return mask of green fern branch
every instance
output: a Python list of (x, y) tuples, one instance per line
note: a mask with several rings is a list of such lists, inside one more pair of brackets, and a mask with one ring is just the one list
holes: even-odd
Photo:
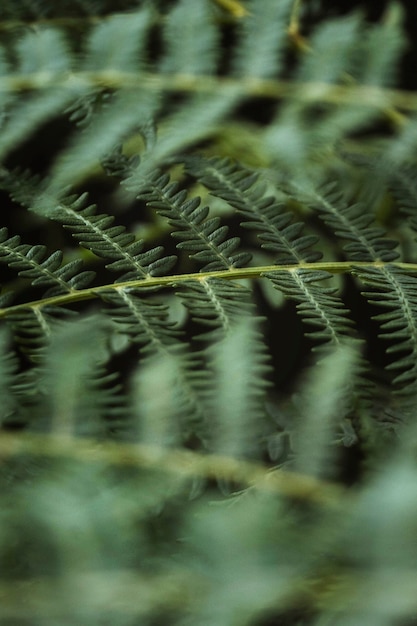
[(303, 102), (320, 102), (337, 105), (346, 104), (374, 109), (383, 112), (388, 106), (411, 112), (417, 111), (417, 95), (410, 91), (365, 85), (343, 85), (318, 82), (296, 82), (289, 80), (277, 80), (248, 77), (237, 78), (208, 75), (161, 74), (150, 72), (140, 73), (102, 70), (94, 72), (72, 72), (63, 76), (58, 76), (41, 72), (24, 75), (10, 74), (0, 77), (0, 92), (9, 93), (58, 87), (71, 91), (103, 89), (134, 89), (139, 88), (158, 92), (171, 91), (198, 93), (224, 93), (228, 95), (233, 90), (240, 92), (243, 97), (259, 97), (277, 100), (289, 98)]
[(109, 442), (99, 442), (95, 439), (45, 434), (26, 433), (17, 435), (1, 432), (0, 441), (0, 450), (5, 459), (25, 453), (48, 457), (69, 458), (87, 463), (104, 463), (112, 465), (144, 467), (167, 473), (175, 473), (184, 477), (220, 478), (262, 491), (278, 493), (291, 498), (309, 501), (325, 507), (337, 507), (344, 501), (345, 491), (340, 485), (320, 480), (309, 476), (283, 470), (273, 470), (257, 463), (215, 454), (203, 454), (189, 450), (179, 449), (170, 450), (164, 447), (136, 444)]
[[(118, 283), (113, 283), (86, 289), (78, 290), (74, 293), (42, 299), (7, 307), (0, 309), (0, 318), (29, 308), (35, 308), (53, 305), (60, 306), (98, 298), (106, 292), (127, 290), (132, 292), (158, 287), (168, 287), (175, 288), (181, 285), (185, 285), (189, 282), (200, 282), (210, 279), (239, 280), (260, 278), (269, 273), (291, 273), (302, 269), (307, 270), (324, 271), (334, 274), (353, 273), (356, 268), (382, 268), (386, 265), (383, 261), (369, 262), (356, 262), (343, 261), (335, 262), (302, 263), (288, 266), (278, 265), (272, 265), (244, 268), (236, 268), (228, 270), (202, 273), (179, 274), (170, 276), (150, 277), (143, 280), (135, 280)], [(396, 262), (388, 264), (411, 274), (417, 273), (417, 263)]]

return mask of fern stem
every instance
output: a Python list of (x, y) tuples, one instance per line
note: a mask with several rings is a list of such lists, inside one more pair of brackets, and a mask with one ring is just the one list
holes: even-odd
[(136, 88), (160, 91), (172, 91), (198, 93), (218, 93), (239, 90), (242, 96), (261, 97), (280, 100), (289, 97), (303, 101), (322, 102), (339, 105), (344, 104), (366, 106), (377, 109), (384, 113), (391, 107), (411, 111), (417, 111), (417, 95), (411, 91), (383, 88), (370, 85), (345, 85), (315, 82), (299, 82), (284, 80), (261, 79), (249, 76), (241, 78), (217, 77), (212, 75), (162, 74), (147, 72), (122, 72), (115, 70), (92, 72), (74, 72), (62, 74), (43, 72), (35, 72), (28, 74), (10, 74), (0, 78), (0, 92), (15, 92), (29, 90), (47, 89), (58, 86), (72, 90), (98, 88), (123, 89)]
[(156, 446), (98, 441), (93, 439), (47, 434), (24, 433), (19, 435), (2, 433), (0, 439), (0, 453), (3, 458), (23, 454), (61, 458), (65, 457), (82, 462), (105, 463), (113, 465), (144, 467), (170, 473), (174, 472), (183, 477), (220, 478), (260, 490), (278, 493), (284, 496), (310, 501), (322, 506), (337, 506), (345, 494), (345, 490), (337, 484), (317, 479), (308, 475), (277, 469), (269, 468), (261, 464), (227, 456), (214, 454), (206, 454), (184, 449), (168, 449)]
[(340, 262), (327, 262), (301, 263), (290, 265), (274, 265), (240, 268), (234, 268), (226, 270), (203, 272), (157, 277), (113, 283), (85, 289), (73, 290), (68, 293), (32, 301), (0, 309), (0, 318), (29, 308), (35, 310), (49, 306), (62, 306), (81, 301), (94, 299), (111, 290), (118, 291), (128, 290), (133, 291), (158, 287), (175, 287), (188, 282), (202, 282), (212, 278), (230, 280), (257, 279), (270, 272), (292, 272), (304, 269), (315, 271), (319, 270), (326, 271), (332, 274), (349, 273), (358, 268), (383, 268), (388, 265), (412, 273), (417, 273), (417, 264), (400, 262), (386, 264), (388, 263), (382, 261), (370, 262), (358, 262), (342, 261)]

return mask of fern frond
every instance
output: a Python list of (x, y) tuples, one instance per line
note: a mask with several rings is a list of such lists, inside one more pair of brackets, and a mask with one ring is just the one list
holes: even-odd
[(22, 244), (19, 236), (8, 237), (8, 230), (4, 226), (0, 231), (0, 262), (6, 264), (11, 268), (17, 270), (19, 277), (31, 279), (31, 284), (36, 287), (49, 287), (43, 297), (50, 297), (87, 287), (95, 277), (95, 272), (86, 270), (81, 271), (84, 264), (80, 258), (62, 265), (63, 253), (58, 250), (48, 256), (44, 245), (36, 245)]
[(417, 205), (417, 179), (414, 167), (398, 167), (391, 174), (388, 185), (391, 192), (401, 212), (407, 215), (409, 224), (414, 231), (417, 231), (417, 218), (415, 214), (415, 209)]
[(365, 212), (363, 206), (359, 204), (349, 206), (340, 198), (340, 194), (331, 185), (322, 191), (314, 194), (315, 198), (312, 202), (322, 220), (330, 226), (335, 235), (350, 241), (342, 247), (347, 257), (353, 261), (367, 261), (381, 263), (381, 267), (357, 268), (352, 271), (366, 286), (372, 286), (373, 291), (366, 291), (362, 293), (373, 304), (389, 309), (387, 313), (379, 314), (374, 318), (381, 323), (382, 337), (399, 340), (404, 337), (404, 342), (397, 343), (388, 349), (390, 353), (406, 351), (411, 354), (397, 359), (389, 365), (388, 369), (399, 369), (404, 371), (394, 378), (394, 383), (402, 387), (403, 392), (409, 392), (413, 383), (417, 380), (414, 359), (416, 347), (415, 340), (416, 321), (413, 313), (415, 298), (413, 282), (414, 278), (390, 263), (399, 257), (397, 241), (387, 238), (384, 229), (374, 224), (373, 217)]
[(144, 358), (143, 367), (152, 369), (155, 362), (175, 362), (175, 375), (176, 397), (182, 409), (175, 414), (181, 415), (182, 433), (185, 440), (190, 434), (191, 425), (201, 438), (205, 428), (207, 408), (200, 390), (208, 384), (207, 373), (204, 367), (199, 353), (193, 353), (190, 345), (185, 339), (183, 331), (171, 320), (169, 305), (142, 294), (138, 295), (136, 289), (131, 290), (122, 288), (101, 293), (101, 299), (111, 305), (105, 312), (115, 325), (117, 331), (129, 336), (129, 338), (140, 346), (141, 353)]
[(336, 288), (327, 286), (321, 286), (320, 282), (330, 278), (330, 273), (318, 270), (296, 269), (288, 273), (271, 272), (264, 275), (272, 281), (274, 286), (286, 296), (297, 303), (297, 310), (305, 323), (317, 329), (306, 334), (324, 344), (330, 343), (338, 346), (347, 336), (352, 337), (354, 324), (350, 318), (343, 302), (338, 294)]
[(396, 83), (399, 61), (406, 44), (401, 26), (403, 15), (403, 10), (400, 4), (394, 3), (388, 6), (385, 12), (383, 20), (367, 31), (363, 44), (359, 47), (360, 61), (357, 62), (358, 74), (352, 73), (361, 84), (383, 86), (391, 86)]
[(271, 195), (267, 195), (265, 183), (259, 182), (259, 176), (241, 165), (226, 159), (212, 158), (208, 160), (196, 157), (190, 157), (186, 162), (187, 170), (207, 187), (212, 194), (225, 200), (248, 220), (243, 222), (242, 226), (253, 231), (259, 232), (258, 238), (262, 243), (262, 248), (273, 252), (277, 255), (274, 261), (277, 264), (290, 265), (302, 262), (311, 263), (320, 259), (322, 255), (319, 251), (312, 249), (318, 241), (318, 237), (311, 235), (303, 235), (304, 225), (299, 222), (294, 222), (292, 213), (285, 210), (285, 205)]
[(279, 2), (272, 0), (264, 0), (259, 11), (259, 2), (253, 0), (246, 5), (248, 15), (242, 21), (239, 36), (239, 42), (236, 49), (235, 57), (232, 62), (232, 74), (246, 78), (267, 78), (277, 75), (281, 68), (284, 49), (287, 42), (287, 28), (292, 0), (283, 0)]
[(213, 385), (208, 372), (203, 366), (201, 354), (193, 354), (190, 345), (183, 343), (171, 344), (164, 349), (157, 350), (138, 367), (131, 383), (136, 422), (141, 441), (149, 445), (168, 446), (179, 445), (189, 440), (198, 438), (203, 446), (206, 447), (211, 427), (212, 416), (209, 411), (209, 405), (207, 398)]
[(352, 404), (352, 393), (356, 392), (354, 388), (358, 367), (358, 355), (355, 350), (354, 346), (346, 343), (328, 352), (318, 364), (308, 372), (307, 378), (297, 399), (297, 415), (295, 419), (294, 432), (291, 438), (294, 450), (293, 464), (297, 471), (311, 476), (324, 477), (332, 474), (332, 466), (335, 462), (336, 450), (332, 444), (337, 430), (345, 425), (347, 416), (351, 414)]
[[(221, 89), (216, 89), (217, 81), (209, 76), (203, 79), (203, 93), (190, 96), (182, 105), (176, 108), (172, 107), (173, 112), (161, 121), (157, 142), (151, 151), (145, 153), (137, 167), (131, 174), (126, 183), (128, 189), (138, 190), (142, 184), (146, 186), (147, 179), (155, 170), (184, 152), (192, 146), (206, 139), (215, 133), (220, 123), (227, 119), (242, 99), (242, 88), (238, 82), (222, 85)], [(184, 77), (182, 88), (197, 80), (192, 77)]]
[[(1, 187), (8, 190), (13, 199), (37, 214), (62, 224), (64, 228), (69, 230), (81, 246), (94, 253), (97, 257), (112, 261), (106, 264), (106, 268), (116, 272), (124, 271), (117, 281), (126, 281), (140, 278), (144, 279), (168, 273), (176, 263), (175, 255), (163, 256), (164, 247), (160, 246), (144, 251), (144, 240), (139, 240), (122, 225), (114, 225), (115, 217), (107, 214), (97, 214), (97, 205), (87, 203), (88, 195), (85, 193), (78, 197), (74, 195), (62, 197), (57, 207), (52, 203), (52, 199), (43, 182), (37, 177), (27, 172), (21, 173), (17, 171), (9, 172), (5, 171), (4, 176), (0, 183)], [(81, 260), (73, 263), (82, 264)], [(90, 272), (92, 279), (94, 273)]]
[(198, 336), (199, 340), (213, 340), (222, 336), (216, 331), (222, 328), (223, 334), (228, 332), (235, 321), (245, 315), (254, 315), (254, 306), (252, 300), (252, 293), (249, 288), (241, 284), (214, 278), (203, 278), (197, 281), (188, 281), (178, 294), (191, 315), (192, 320), (212, 329), (212, 330)]
[(25, 98), (20, 99), (7, 89), (2, 91), (2, 105), (13, 111), (7, 117), (2, 129), (0, 144), (0, 158), (4, 159), (15, 146), (22, 143), (41, 125), (60, 113), (74, 98), (79, 88), (73, 88), (63, 89), (53, 84), (47, 85), (52, 77), (62, 77), (71, 70), (71, 55), (62, 33), (56, 29), (40, 29), (25, 34), (16, 45), (16, 57), (15, 78), (24, 82), (25, 77), (38, 76), (39, 87), (43, 87), (40, 93), (28, 93)]
[(356, 269), (354, 272), (366, 287), (370, 287), (370, 291), (364, 291), (363, 294), (371, 303), (388, 310), (373, 317), (380, 323), (382, 338), (393, 342), (386, 351), (390, 354), (401, 354), (387, 366), (387, 370), (400, 370), (399, 374), (395, 376), (393, 383), (398, 386), (399, 391), (404, 394), (414, 393), (417, 382), (417, 295), (416, 276), (412, 273), (407, 273), (392, 265), (386, 265), (380, 268), (370, 267), (363, 270)]
[[(148, 183), (148, 187), (141, 190), (139, 197), (143, 199), (160, 214), (167, 218), (174, 230), (171, 236), (180, 240), (176, 248), (191, 251), (190, 258), (204, 264), (200, 271), (204, 273), (223, 270), (233, 270), (233, 268), (245, 266), (251, 258), (251, 254), (237, 251), (241, 240), (237, 237), (227, 238), (228, 226), (222, 226), (218, 217), (209, 218), (209, 207), (201, 206), (199, 198), (187, 199), (187, 193), (183, 190), (179, 191), (177, 183), (171, 183), (169, 177), (156, 175)], [(197, 282), (191, 280), (187, 290), (181, 290), (181, 295), (194, 320), (210, 326), (220, 326), (226, 329), (230, 327), (230, 316), (236, 315), (240, 307), (250, 307), (250, 291), (240, 285), (228, 284), (224, 281), (208, 278)]]
[(150, 353), (161, 350), (165, 351), (169, 345), (176, 345), (181, 333), (169, 318), (169, 309), (167, 304), (137, 295), (129, 289), (120, 288), (115, 290), (102, 291), (101, 296), (102, 300), (112, 305), (107, 312), (124, 333), (128, 334), (133, 340), (141, 345), (143, 350)]
[(16, 383), (18, 368), (18, 363), (15, 353), (11, 350), (10, 343), (10, 336), (6, 328), (0, 331), (0, 396), (2, 400), (0, 407), (0, 427), (4, 426), (17, 412), (19, 403), (13, 388)]
[(176, 263), (176, 256), (162, 256), (164, 249), (160, 246), (144, 251), (144, 240), (137, 240), (133, 234), (126, 232), (126, 226), (114, 225), (114, 217), (106, 214), (96, 214), (97, 205), (90, 205), (86, 203), (87, 193), (79, 197), (73, 196), (62, 199), (57, 207), (51, 208), (49, 199), (45, 204), (45, 208), (34, 206), (34, 211), (62, 224), (66, 229), (70, 230), (73, 236), (81, 246), (89, 250), (99, 257), (112, 261), (105, 266), (112, 271), (125, 271), (117, 280), (123, 281), (160, 275), (169, 272)]
[(201, 272), (229, 269), (246, 265), (251, 258), (250, 254), (241, 252), (236, 253), (241, 240), (237, 237), (226, 239), (228, 231), (227, 226), (222, 226), (219, 217), (209, 218), (209, 206), (201, 206), (199, 198), (187, 199), (187, 192), (179, 189), (178, 184), (170, 182), (169, 176), (165, 175), (160, 176), (156, 175), (148, 182), (148, 188), (142, 188), (138, 197), (145, 200), (148, 205), (156, 209), (158, 213), (167, 218), (169, 222), (176, 230), (172, 231), (172, 236), (181, 241), (177, 244), (177, 248), (193, 252), (189, 257), (204, 263)]
[[(215, 25), (209, 0), (201, 0), (197, 6), (193, 0), (180, 0), (166, 16), (163, 31), (163, 38), (165, 42), (164, 53), (159, 69), (163, 73), (177, 73), (187, 75), (210, 75), (215, 73), (218, 57), (218, 44), (219, 32)], [(182, 45), (177, 45), (180, 40)]]
[(261, 335), (256, 320), (246, 317), (238, 320), (227, 335), (210, 350), (211, 360), (215, 383), (215, 391), (211, 400), (213, 417), (215, 424), (211, 429), (211, 446), (218, 453), (234, 457), (250, 456), (259, 454), (259, 446), (264, 425), (266, 391), (269, 385), (267, 376), (272, 372), (266, 350), (261, 341)]
[(115, 375), (106, 374), (106, 363), (109, 357), (106, 345), (109, 331), (109, 326), (104, 319), (97, 316), (82, 317), (78, 316), (76, 322), (68, 322), (64, 325), (54, 328), (40, 366), (39, 385), (45, 394), (44, 403), (45, 412), (50, 421), (49, 428), (57, 434), (69, 436), (79, 435), (84, 436), (105, 436), (106, 419), (123, 414), (123, 399), (120, 393), (120, 387), (114, 384)]
[(72, 311), (58, 306), (47, 305), (41, 306), (20, 309), (11, 313), (7, 317), (7, 323), (20, 350), (25, 354), (33, 361), (39, 361), (43, 353), (51, 338), (54, 328), (67, 318), (67, 319), (76, 314)]
[(350, 72), (355, 66), (358, 40), (360, 35), (361, 18), (357, 13), (345, 19), (334, 19), (324, 22), (316, 28), (308, 41), (313, 52), (305, 55), (297, 72), (297, 79), (302, 82), (321, 83), (336, 83), (343, 80), (346, 72)]
[(316, 235), (303, 235), (304, 224), (293, 221), (293, 216), (282, 203), (266, 193), (266, 185), (258, 181), (258, 176), (240, 165), (227, 160), (214, 159), (206, 160), (193, 157), (186, 161), (187, 169), (207, 186), (212, 194), (222, 198), (250, 220), (243, 222), (242, 226), (257, 232), (263, 248), (276, 254), (275, 263), (279, 265), (296, 265), (303, 262), (304, 268), (283, 273), (277, 272), (268, 272), (264, 274), (287, 297), (297, 302), (297, 310), (305, 322), (321, 329), (310, 333), (311, 336), (325, 342), (329, 341), (339, 343), (341, 336), (350, 334), (352, 326), (344, 304), (338, 296), (336, 288), (320, 286), (320, 282), (331, 277), (327, 272), (306, 269), (304, 264), (315, 263), (323, 255), (312, 247), (319, 241)]
[(350, 205), (346, 202), (335, 184), (331, 183), (318, 191), (307, 192), (307, 200), (318, 213), (319, 217), (332, 229), (335, 235), (350, 242), (342, 246), (347, 259), (354, 261), (381, 261), (388, 263), (398, 258), (399, 254), (395, 249), (398, 245), (397, 241), (387, 238), (384, 229), (376, 225), (372, 216), (367, 213), (364, 206), (359, 203)]

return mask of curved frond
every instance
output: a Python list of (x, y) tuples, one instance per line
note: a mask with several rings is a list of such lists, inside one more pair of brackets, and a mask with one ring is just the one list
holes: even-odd
[(301, 232), (306, 228), (301, 222), (295, 222), (292, 213), (287, 210), (283, 202), (268, 194), (266, 184), (259, 181), (259, 176), (241, 165), (226, 159), (211, 158), (206, 160), (198, 157), (192, 157), (186, 160), (187, 170), (206, 186), (212, 194), (225, 200), (248, 220), (243, 222), (242, 226), (254, 232), (259, 232), (258, 236), (263, 248), (274, 253), (274, 263), (282, 265), (289, 265), (304, 262), (308, 263), (318, 261), (322, 256), (321, 252), (313, 248), (318, 241), (318, 237), (313, 235), (305, 235)]
[[(218, 56), (218, 44), (219, 32), (215, 25), (211, 3), (207, 0), (202, 0), (196, 5), (194, 0), (180, 0), (166, 16), (163, 31), (163, 37), (165, 42), (164, 53), (159, 69), (163, 73), (178, 73), (186, 75), (209, 75), (215, 73)], [(182, 45), (177, 45), (180, 40)]]
[(95, 272), (87, 270), (81, 271), (84, 265), (80, 258), (62, 265), (63, 254), (59, 249), (48, 256), (46, 245), (36, 245), (22, 244), (19, 236), (8, 237), (8, 230), (4, 226), (0, 231), (0, 263), (5, 263), (11, 268), (17, 270), (19, 277), (31, 279), (31, 284), (36, 287), (48, 287), (43, 297), (49, 297), (87, 287), (95, 277)]
[(327, 272), (311, 269), (295, 269), (288, 273), (271, 272), (264, 275), (272, 281), (275, 287), (281, 291), (284, 295), (297, 303), (297, 310), (305, 323), (315, 329), (306, 334), (324, 344), (329, 343), (339, 345), (347, 336), (352, 337), (354, 324), (350, 318), (346, 307), (334, 287), (322, 286), (320, 282), (329, 279), (331, 275)]
[(13, 312), (8, 313), (6, 321), (20, 350), (29, 357), (32, 361), (37, 362), (41, 358), (54, 330), (60, 323), (76, 314), (72, 311), (61, 307), (47, 305), (35, 307), (29, 307)]
[(287, 41), (287, 29), (292, 0), (282, 0), (278, 3), (274, 0), (264, 0), (260, 9), (257, 0), (253, 0), (245, 4), (248, 14), (242, 22), (239, 35), (239, 41), (232, 64), (232, 73), (245, 78), (265, 78), (276, 76), (281, 67), (284, 48)]
[(19, 403), (14, 388), (16, 381), (18, 370), (18, 362), (15, 354), (11, 349), (11, 338), (7, 329), (0, 330), (0, 396), (2, 399), (0, 406), (0, 427), (2, 427), (15, 416), (18, 410)]
[(417, 382), (417, 292), (416, 277), (414, 273), (407, 273), (392, 265), (386, 265), (380, 268), (370, 267), (364, 270), (355, 269), (355, 273), (368, 290), (364, 291), (363, 295), (373, 304), (387, 311), (373, 317), (380, 323), (381, 337), (390, 342), (387, 352), (394, 355), (394, 360), (387, 366), (388, 370), (399, 371), (393, 382), (403, 394), (415, 393)]
[(90, 205), (86, 203), (87, 193), (78, 198), (73, 196), (62, 200), (56, 208), (48, 208), (41, 210), (35, 208), (36, 212), (45, 213), (48, 218), (60, 223), (69, 230), (81, 246), (89, 250), (99, 257), (112, 261), (105, 266), (112, 271), (125, 272), (117, 280), (122, 281), (161, 275), (169, 272), (177, 260), (175, 256), (163, 256), (163, 247), (158, 246), (145, 252), (143, 240), (137, 240), (133, 234), (128, 232), (125, 226), (119, 225), (114, 225), (114, 217), (106, 214), (96, 214), (96, 205)]
[(397, 241), (387, 238), (384, 229), (375, 224), (373, 216), (369, 214), (364, 206), (360, 204), (348, 204), (345, 200), (335, 184), (331, 183), (320, 190), (307, 191), (306, 200), (312, 208), (316, 210), (320, 218), (331, 228), (335, 235), (349, 242), (342, 247), (348, 259), (354, 261), (383, 261), (387, 263), (397, 259), (399, 254), (395, 249), (398, 245)]
[(173, 228), (172, 236), (181, 241), (177, 244), (177, 248), (193, 252), (189, 256), (204, 264), (200, 271), (204, 272), (228, 269), (245, 266), (251, 258), (249, 254), (241, 252), (236, 254), (240, 241), (238, 237), (226, 238), (228, 231), (227, 225), (222, 227), (220, 217), (209, 218), (209, 206), (201, 206), (199, 198), (187, 199), (187, 192), (179, 189), (177, 183), (171, 183), (168, 175), (156, 176), (149, 181), (147, 188), (142, 189), (138, 197), (145, 200), (148, 205), (156, 209), (158, 213), (166, 217)]
[(43, 391), (47, 405), (46, 415), (50, 422), (49, 427), (53, 432), (62, 436), (92, 436), (101, 437), (105, 435), (106, 421), (116, 417), (120, 418), (125, 412), (124, 402), (121, 393), (121, 387), (115, 384), (115, 374), (107, 374), (106, 369), (108, 354), (106, 346), (109, 329), (105, 319), (97, 316), (77, 317), (76, 322), (72, 321), (53, 329), (47, 348), (44, 353), (39, 374), (39, 386)]
[[(70, 87), (63, 89), (57, 84), (71, 69), (72, 64), (70, 51), (63, 35), (58, 29), (48, 28), (29, 31), (16, 43), (15, 56), (15, 67), (10, 68), (17, 86), (24, 89), (38, 88), (38, 92), (28, 92), (25, 98), (18, 98), (13, 87), (13, 80), (1, 90), (1, 104), (7, 107), (8, 114), (3, 125), (0, 142), (0, 158), (4, 159), (16, 146), (26, 140), (38, 127), (58, 114), (78, 95), (84, 90), (77, 87)], [(5, 82), (8, 72), (4, 72), (0, 79)], [(55, 54), (50, 54), (53, 49)]]
[[(219, 217), (209, 218), (209, 207), (201, 206), (199, 197), (188, 199), (185, 190), (178, 190), (177, 183), (171, 183), (168, 176), (156, 176), (148, 183), (148, 187), (141, 190), (140, 196), (160, 214), (167, 218), (170, 224), (175, 230), (171, 233), (174, 238), (180, 240), (176, 247), (191, 252), (190, 258), (202, 263), (201, 273), (246, 266), (251, 257), (249, 253), (237, 251), (241, 240), (237, 237), (227, 238), (228, 230), (227, 226), (222, 226)], [(181, 290), (181, 295), (194, 320), (210, 326), (219, 326), (226, 330), (230, 325), (230, 317), (250, 306), (250, 291), (239, 285), (228, 284), (223, 281), (202, 278), (198, 283), (190, 282), (190, 290)]]
[(262, 336), (255, 320), (249, 317), (238, 319), (229, 333), (210, 350), (211, 364), (215, 383), (215, 391), (211, 398), (213, 420), (216, 422), (211, 429), (211, 448), (217, 452), (228, 456), (249, 457), (258, 455), (262, 430), (265, 425), (265, 404), (266, 394), (269, 384), (268, 377), (271, 373), (269, 358), (264, 345), (260, 340)]
[(317, 328), (310, 336), (325, 342), (339, 343), (342, 336), (351, 335), (352, 325), (344, 304), (333, 287), (322, 287), (320, 282), (331, 277), (327, 272), (306, 269), (304, 264), (313, 263), (323, 256), (315, 247), (318, 242), (318, 236), (303, 234), (304, 224), (294, 221), (292, 213), (287, 210), (283, 202), (267, 194), (266, 184), (258, 181), (258, 176), (240, 165), (226, 160), (214, 159), (206, 160), (193, 157), (187, 161), (187, 169), (207, 186), (211, 193), (225, 200), (247, 219), (242, 225), (253, 232), (257, 232), (262, 248), (274, 253), (274, 262), (278, 265), (294, 265), (303, 263), (304, 267), (290, 272), (268, 272), (265, 276), (288, 298), (297, 301), (297, 310), (306, 323)]

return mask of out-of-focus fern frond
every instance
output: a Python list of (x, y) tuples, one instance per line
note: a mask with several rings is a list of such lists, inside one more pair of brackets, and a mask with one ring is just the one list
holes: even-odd
[(116, 396), (118, 389), (105, 373), (105, 365), (108, 358), (106, 346), (109, 330), (103, 322), (102, 318), (90, 317), (86, 318), (77, 318), (76, 322), (68, 323), (53, 332), (42, 364), (40, 385), (44, 390), (51, 431), (63, 436), (105, 436), (105, 418), (112, 415), (112, 409), (121, 414), (123, 407), (123, 398)]
[(295, 418), (294, 433), (292, 437), (292, 444), (294, 452), (294, 466), (298, 472), (324, 477), (332, 475), (334, 471), (333, 466), (335, 450), (332, 444), (336, 434), (345, 419), (351, 411), (352, 405), (352, 396), (355, 392), (355, 380), (359, 363), (352, 344), (338, 344), (335, 350), (330, 350), (312, 370), (308, 372), (308, 380), (304, 382), (301, 393), (297, 398), (297, 406), (298, 412)]
[(7, 316), (7, 323), (13, 334), (14, 339), (22, 352), (35, 362), (39, 361), (43, 353), (51, 338), (53, 331), (63, 320), (67, 320), (76, 315), (73, 311), (60, 307), (49, 305), (43, 305), (45, 306), (20, 309), (12, 313)]
[(212, 445), (216, 452), (230, 456), (256, 455), (260, 452), (256, 448), (260, 444), (265, 412), (265, 395), (268, 384), (267, 374), (271, 371), (266, 352), (259, 343), (260, 334), (251, 318), (243, 318), (236, 323), (225, 337), (212, 350), (212, 358), (216, 392), (213, 396), (213, 417), (215, 424), (212, 428)]
[[(4, 73), (0, 80), (6, 83), (1, 91), (0, 102), (5, 108), (5, 120), (2, 127), (2, 134), (0, 144), (0, 158), (4, 159), (14, 149), (25, 141), (43, 124), (62, 112), (75, 97), (79, 97), (84, 91), (83, 87), (67, 85), (65, 89), (57, 84), (67, 77), (72, 68), (71, 54), (63, 36), (58, 30), (47, 28), (42, 28), (27, 34), (19, 41), (16, 47), (16, 67), (3, 67)], [(22, 83), (22, 89), (25, 89), (25, 97), (18, 97), (14, 92), (12, 85), (7, 84), (9, 73), (14, 71), (15, 80)], [(38, 94), (30, 88), (39, 89)], [(52, 48), (55, 54), (50, 54)], [(28, 85), (24, 86), (27, 79)]]
[(265, 0), (260, 11), (255, 0), (247, 3), (248, 16), (242, 21), (236, 53), (232, 63), (232, 74), (250, 79), (265, 78), (278, 75), (281, 68), (284, 49), (287, 38), (287, 28), (292, 0), (283, 0), (279, 2), (272, 0)]
[[(139, 120), (151, 118), (159, 102), (154, 94), (140, 90), (122, 90), (109, 100), (104, 102), (101, 111), (96, 113), (90, 124), (82, 129), (81, 134), (76, 134), (70, 146), (65, 150), (54, 166), (52, 190), (60, 190), (95, 167), (108, 152), (137, 126)], [(133, 13), (112, 16), (94, 29), (84, 51), (85, 59), (78, 70), (84, 74), (104, 72), (108, 75), (143, 71), (143, 67), (147, 32), (150, 26), (151, 14), (147, 8)]]
[(13, 386), (16, 382), (18, 367), (16, 355), (11, 351), (10, 340), (10, 336), (6, 329), (2, 329), (0, 336), (0, 396), (2, 400), (0, 408), (0, 424), (3, 426), (7, 421), (16, 411), (19, 405), (18, 400), (13, 390)]
[[(215, 25), (211, 4), (208, 0), (203, 0), (196, 5), (192, 0), (182, 0), (168, 13), (164, 26), (164, 36), (165, 46), (164, 53), (159, 70), (164, 73), (177, 73), (187, 75), (210, 75), (216, 72), (216, 68), (218, 56), (218, 31)], [(177, 45), (180, 40), (182, 45)]]

